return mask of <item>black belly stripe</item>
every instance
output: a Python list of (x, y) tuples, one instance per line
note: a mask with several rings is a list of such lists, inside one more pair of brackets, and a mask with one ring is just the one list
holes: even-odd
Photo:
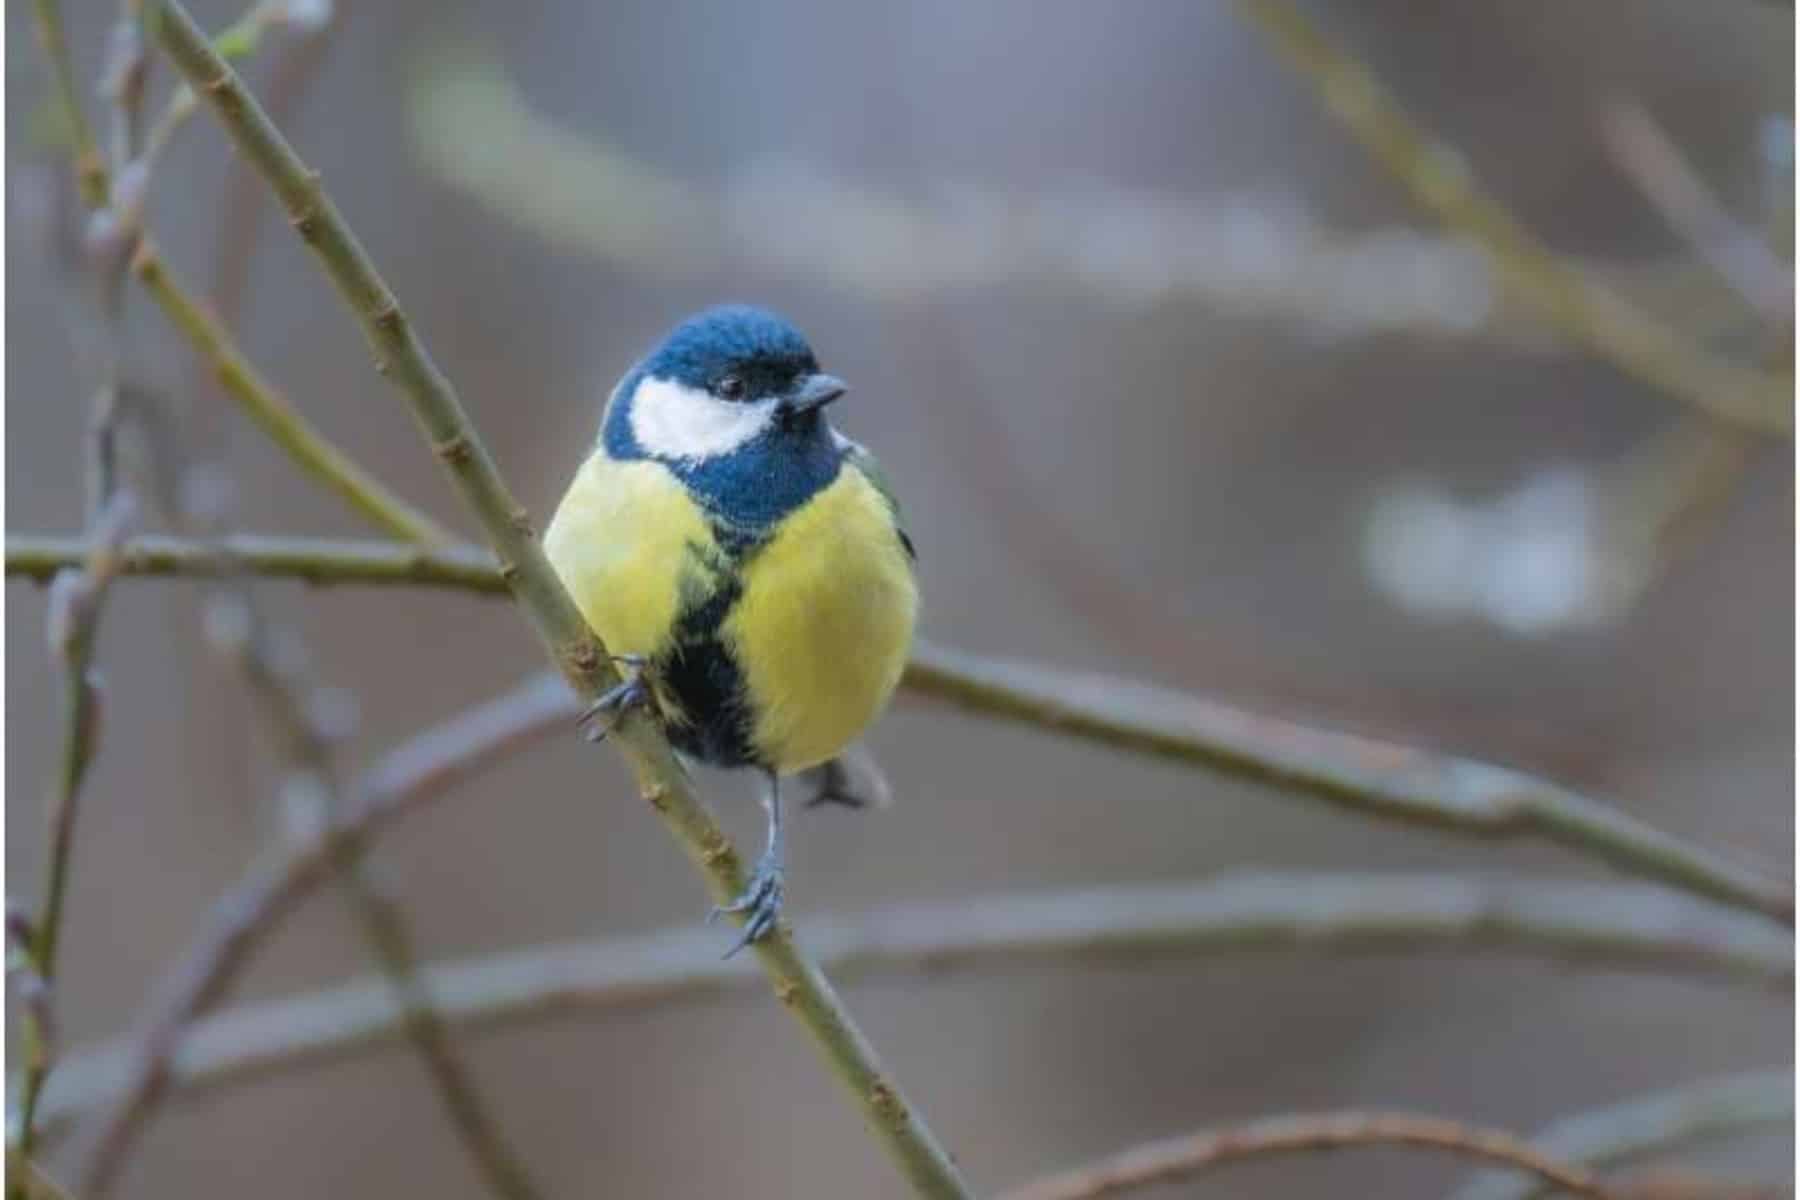
[(713, 532), (718, 550), (690, 542), (682, 582), (682, 602), (671, 649), (652, 666), (658, 680), (673, 696), (688, 720), (670, 723), (665, 732), (676, 749), (697, 760), (720, 768), (760, 765), (750, 741), (754, 715), (749, 711), (743, 671), (723, 639), (723, 623), (743, 593), (739, 570), (763, 543), (763, 536), (715, 522)]

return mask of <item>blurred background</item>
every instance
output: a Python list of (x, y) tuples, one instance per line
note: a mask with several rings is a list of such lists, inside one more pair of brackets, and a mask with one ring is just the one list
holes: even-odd
[[(288, 125), (449, 371), (520, 499), (546, 515), (575, 467), (609, 386), (675, 319), (709, 302), (752, 299), (789, 314), (853, 390), (840, 424), (883, 457), (920, 546), (925, 635), (954, 647), (1145, 679), (1275, 713), (1545, 772), (1670, 831), (1788, 876), (1793, 832), (1794, 485), (1790, 442), (1739, 436), (1556, 336), (1322, 111), (1312, 90), (1228, 4), (455, 4), (342, 2)], [(1794, 1061), (1790, 999), (1717, 984), (1480, 956), (1278, 954), (1128, 967), (1047, 967), (851, 985), (849, 1003), (978, 1188), (992, 1189), (1144, 1139), (1278, 1111), (1346, 1105), (1424, 1109), (1521, 1130), (1649, 1088)], [(1793, 14), (1781, 5), (1653, 0), (1429, 4), (1308, 5), (1528, 228), (1694, 338), (1749, 364), (1788, 354), (1786, 340), (1662, 213), (1644, 138), (1675, 148), (1745, 231), (1775, 230), (1785, 278), (1793, 199)], [(798, 917), (1022, 887), (1197, 879), (1226, 868), (1595, 870), (1562, 854), (1372, 826), (1279, 794), (983, 722), (902, 697), (870, 739), (898, 794), (887, 812), (810, 812), (794, 828), (790, 911)], [(500, 1120), (551, 1195), (899, 1196), (903, 1187), (765, 989), (713, 1001), (461, 1039)], [(108, 694), (103, 747), (86, 789), (56, 1002), (66, 1047), (123, 1030), (218, 894), (275, 832), (278, 762), (233, 673), (206, 645), (195, 584), (125, 580), (115, 590), (97, 651)], [(382, 842), (376, 855), (431, 960), (698, 922), (706, 902), (693, 872), (631, 791), (617, 758), (569, 736), (508, 762)], [(125, 1180), (130, 1195), (481, 1195), (415, 1060), (399, 1047), (167, 1106)], [(80, 432), (91, 381), (57, 215), (75, 204), (41, 115), (50, 93), (24, 6), (7, 5), (7, 530), (76, 534), (81, 520)], [(304, 632), (316, 674), (357, 698), (353, 762), (538, 670), (539, 651), (508, 605), (447, 593), (261, 586), (268, 613)], [(326, 433), (453, 529), (473, 530), (314, 264), (268, 212), (236, 316), (245, 350)], [(165, 398), (192, 455), (228, 467), (234, 525), (263, 532), (363, 536), (354, 515), (307, 483), (206, 381), (140, 293), (128, 312), (130, 370)], [(56, 718), (41, 588), (7, 583), (8, 896), (37, 895)], [(172, 148), (151, 184), (151, 228), (182, 275), (217, 291), (230, 175), (224, 138), (203, 114)], [(1256, 1165), (1179, 1195), (1435, 1195), (1462, 1169), (1426, 1155), (1373, 1153)], [(237, 997), (279, 997), (368, 970), (342, 901), (327, 888), (282, 930)], [(1754, 1177), (1785, 1176), (1793, 1141), (1777, 1132), (1689, 1157)], [(65, 5), (80, 79), (99, 71), (112, 5)], [(760, 828), (747, 780), (709, 776), (707, 792), (734, 833)], [(282, 33), (246, 70), (257, 87), (279, 87), (304, 36)], [(241, 8), (194, 2), (215, 29)]]

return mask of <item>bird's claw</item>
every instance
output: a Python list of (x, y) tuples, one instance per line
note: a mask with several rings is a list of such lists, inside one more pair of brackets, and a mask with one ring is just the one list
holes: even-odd
[(724, 915), (745, 914), (741, 937), (722, 957), (730, 958), (747, 946), (761, 939), (774, 929), (783, 903), (785, 891), (784, 871), (779, 861), (765, 855), (758, 865), (747, 885), (731, 904), (715, 907), (708, 916), (709, 923)]
[(647, 662), (641, 655), (617, 655), (611, 659), (621, 666), (624, 678), (597, 698), (579, 713), (577, 723), (587, 741), (598, 744), (606, 738), (630, 709), (650, 704), (651, 694), (647, 679)]

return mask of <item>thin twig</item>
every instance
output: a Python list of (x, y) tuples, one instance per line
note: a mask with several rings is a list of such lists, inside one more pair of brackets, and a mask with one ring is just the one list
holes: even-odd
[[(317, 539), (234, 534), (206, 543), (186, 538), (151, 535), (133, 537), (120, 548), (122, 573), (137, 576), (206, 577), (212, 573), (213, 556), (222, 549), (242, 570), (261, 576), (294, 578), (318, 585), (351, 584), (441, 587), (499, 596), (508, 595), (507, 583), (500, 577), (492, 553), (483, 548), (453, 543), (429, 548), (386, 541)], [(58, 570), (81, 564), (85, 552), (82, 538), (7, 533), (5, 538), (6, 574), (46, 583)]]
[[(237, 146), (274, 189), (299, 234), (344, 296), (371, 343), (378, 368), (404, 392), (427, 438), (479, 519), (502, 564), (501, 569), (553, 659), (580, 693), (591, 699), (617, 679), (617, 671), (557, 578), (449, 383), (417, 337), (388, 287), (320, 184), (178, 2), (158, 0), (157, 36), (174, 64), (213, 109)], [(823, 975), (779, 929), (755, 947), (778, 995), (812, 1035), (820, 1052), (854, 1097), (865, 1122), (921, 1195), (964, 1196), (969, 1192), (948, 1154), (903, 1096)], [(653, 721), (640, 718), (628, 721), (616, 736), (638, 776), (641, 790), (704, 873), (715, 896), (725, 902), (744, 882), (737, 855), (704, 806)]]
[(148, 236), (141, 238), (130, 268), (170, 320), (212, 370), (220, 385), (300, 468), (379, 527), (404, 540), (446, 545), (455, 539), (439, 525), (392, 493), (377, 477), (362, 468), (314, 428), (242, 354), (202, 302), (174, 276)]
[[(1502, 952), (1541, 956), (1592, 969), (1630, 968), (1718, 975), (1786, 993), (1794, 986), (1791, 945), (1765, 923), (1644, 886), (1429, 875), (1337, 875), (1303, 873), (1236, 873), (1196, 885), (1124, 886), (999, 895), (876, 910), (858, 917), (803, 921), (799, 931), (820, 962), (844, 978), (939, 977), (952, 971), (1084, 962), (1135, 964), (1241, 953)], [(444, 1018), (460, 1029), (489, 1031), (575, 1015), (588, 1016), (702, 1000), (755, 982), (754, 970), (740, 960), (721, 960), (714, 940), (689, 925), (632, 938), (574, 942), (431, 966), (424, 973)], [(224, 1013), (192, 1027), (173, 1060), (174, 1083), (184, 1095), (244, 1084), (370, 1052), (405, 1035), (402, 1015), (381, 982), (357, 980), (318, 992)], [(106, 1045), (68, 1055), (44, 1101), (47, 1125), (108, 1100), (123, 1083), (126, 1050)], [(314, 878), (305, 855), (295, 855), (288, 870)]]
[[(134, 164), (130, 194), (122, 203), (112, 195), (114, 175), (95, 151), (91, 169), (83, 168), (83, 194), (90, 206), (103, 213), (110, 205), (122, 209), (111, 221), (112, 240), (118, 245), (119, 264), (127, 263), (171, 323), (214, 369), (225, 389), (301, 467), (385, 530), (403, 539), (439, 543), (454, 540), (440, 526), (392, 494), (379, 481), (321, 435), (272, 386), (262, 379), (197, 297), (172, 274), (150, 234), (142, 225), (140, 205), (147, 162)], [(37, 0), (41, 27), (46, 11), (56, 32), (54, 46), (61, 48), (60, 23), (53, 0)]]
[(1585, 1170), (1541, 1153), (1506, 1132), (1471, 1126), (1433, 1116), (1398, 1113), (1349, 1111), (1268, 1118), (1241, 1126), (1203, 1132), (1135, 1147), (1108, 1159), (1050, 1176), (1005, 1194), (1004, 1200), (1091, 1200), (1196, 1176), (1221, 1166), (1253, 1158), (1371, 1146), (1407, 1146), (1500, 1163), (1528, 1173), (1568, 1193), (1594, 1200), (1611, 1200), (1612, 1194)]
[[(231, 25), (212, 38), (214, 47), (226, 59), (237, 61), (250, 57), (260, 47), (264, 34), (273, 28), (294, 24), (293, 13), (300, 7), (280, 0), (257, 0)], [(154, 163), (199, 110), (199, 103), (189, 84), (183, 83), (175, 88), (151, 130), (145, 153), (146, 162)], [(305, 31), (316, 33), (330, 25), (316, 26), (310, 20), (305, 23)], [(328, 22), (335, 5), (322, 5)]]
[[(136, 514), (133, 502), (117, 485), (117, 429), (123, 370), (124, 263), (139, 196), (131, 187), (115, 193), (76, 96), (58, 6), (40, 2), (37, 11), (41, 41), (54, 73), (75, 141), (76, 169), (84, 196), (96, 211), (84, 243), (96, 286), (104, 356), (101, 378), (90, 403), (83, 445), (86, 527), (82, 567), (60, 576), (49, 603), (48, 628), (51, 651), (62, 671), (60, 749), (47, 803), (48, 863), (27, 957), (39, 996), (25, 1011), (22, 1027), (25, 1053), (19, 1088), (16, 1146), (28, 1161), (35, 1143), (37, 1105), (54, 1060), (54, 1049), (45, 1017), (52, 1009), (64, 902), (69, 888), (80, 792), (100, 736), (101, 691), (91, 665), (109, 585), (119, 571), (117, 550)], [(135, 14), (128, 4), (115, 28), (104, 73), (119, 159), (129, 158), (146, 67)]]
[(59, 1185), (37, 1164), (16, 1147), (7, 1147), (6, 1170), (8, 1185), (24, 1200), (70, 1200), (69, 1194)]
[(39, 44), (51, 71), (59, 108), (72, 143), (75, 172), (83, 199), (91, 208), (103, 205), (107, 200), (106, 166), (83, 108), (80, 90), (75, 77), (57, 0), (33, 0)]
[[(432, 586), (499, 596), (509, 594), (491, 553), (483, 548), (454, 543), (430, 548), (387, 541), (343, 540), (232, 534), (207, 543), (180, 537), (146, 535), (132, 538), (120, 548), (122, 574), (134, 576), (205, 577), (211, 573), (213, 556), (222, 549), (245, 571), (261, 576), (297, 579), (323, 586), (351, 583), (382, 586)], [(46, 583), (58, 570), (81, 564), (84, 552), (81, 538), (8, 533), (5, 538), (6, 574)]]
[(1496, 202), (1480, 190), (1463, 156), (1420, 126), (1367, 68), (1337, 46), (1288, 0), (1240, 0), (1240, 10), (1317, 92), (1322, 103), (1421, 204), (1481, 249), (1498, 275), (1523, 300), (1535, 305), (1552, 327), (1641, 380), (1753, 433), (1786, 436), (1792, 432), (1792, 382), (1713, 355), (1548, 250)]
[(23, 1012), (24, 1063), (18, 1095), (18, 1115), (14, 1138), (21, 1153), (29, 1158), (35, 1142), (37, 1105), (54, 1060), (53, 1040), (46, 1022), (56, 979), (63, 912), (70, 881), (80, 795), (100, 737), (103, 694), (91, 666), (101, 613), (119, 566), (117, 548), (135, 514), (128, 494), (115, 496), (95, 524), (82, 567), (61, 572), (53, 585), (47, 620), (50, 648), (62, 671), (60, 745), (46, 805), (47, 861), (38, 910), (30, 916), (30, 937), (24, 951), (40, 997)]
[[(916, 647), (902, 687), (981, 714), (1129, 752), (1183, 763), (1324, 801), (1362, 816), (1481, 838), (1539, 837), (1625, 872), (1794, 924), (1793, 890), (1559, 785), (1501, 767), (1247, 713), (1214, 700), (1132, 682), (974, 656), (921, 642)], [(436, 586), (487, 594), (501, 594), (506, 584), (483, 552), (465, 548), (434, 550), (380, 543), (240, 536), (229, 541), (247, 571), (323, 583)], [(192, 575), (205, 564), (200, 547), (177, 539), (139, 537), (123, 548), (123, 571), (152, 575)], [(67, 539), (8, 535), (6, 573), (42, 579), (77, 554), (77, 543)]]
[[(437, 1014), (430, 992), (419, 976), (409, 928), (400, 907), (383, 892), (368, 871), (362, 854), (345, 852), (340, 839), (326, 839), (332, 867), (399, 1009), (404, 1033), (420, 1057), (457, 1132), (491, 1190), (511, 1200), (532, 1200), (538, 1194), (523, 1164), (489, 1114)], [(328, 710), (342, 707), (307, 680), (298, 640), (266, 626), (244, 589), (229, 589), (214, 595), (207, 622), (216, 642), (233, 658), (285, 748), (290, 767), (282, 789), (289, 819), (306, 831), (323, 826), (341, 807), (332, 756), (344, 733), (335, 727)], [(82, 1192), (92, 1199), (104, 1193), (122, 1161), (118, 1163), (98, 1162), (83, 1182)]]
[(1737, 220), (1641, 103), (1618, 99), (1603, 109), (1600, 130), (1614, 158), (1669, 227), (1766, 323), (1784, 330), (1793, 323), (1794, 289), (1792, 270), (1777, 257), (1763, 236)]
[[(1762, 1128), (1791, 1127), (1795, 1113), (1793, 1072), (1786, 1070), (1745, 1073), (1683, 1085), (1557, 1120), (1531, 1139), (1532, 1147), (1559, 1159), (1597, 1167), (1612, 1166), (1695, 1144)], [(1455, 1200), (1525, 1200), (1539, 1193), (1535, 1186), (1512, 1176), (1482, 1172), (1455, 1193)]]
[[(260, 242), (257, 236), (265, 193), (254, 170), (234, 156), (223, 191), (215, 238), (210, 294), (220, 325), (235, 336), (241, 325), (254, 261)], [(341, 30), (348, 16), (344, 0), (332, 0), (323, 23), (306, 30), (307, 35), (287, 41), (271, 69), (266, 95), (271, 118), (280, 126), (286, 126), (295, 115), (324, 62), (334, 34)], [(192, 99), (192, 91), (184, 83), (181, 92)], [(297, 6), (284, 3), (279, 7), (287, 12)]]
[(568, 726), (569, 693), (562, 680), (546, 673), (495, 699), (417, 735), (382, 758), (348, 787), (341, 812), (314, 838), (268, 851), (213, 907), (209, 921), (159, 989), (132, 1044), (119, 1093), (101, 1117), (87, 1159), (125, 1155), (171, 1083), (172, 1061), (191, 1023), (225, 997), (264, 939), (301, 899), (323, 884), (340, 863), (358, 859), (381, 829), (500, 760)]

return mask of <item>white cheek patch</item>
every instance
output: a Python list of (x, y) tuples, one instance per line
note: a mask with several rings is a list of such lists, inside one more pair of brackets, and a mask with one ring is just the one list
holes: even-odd
[(772, 423), (778, 401), (771, 399), (752, 404), (729, 402), (665, 378), (645, 378), (639, 382), (632, 401), (631, 422), (633, 435), (641, 447), (651, 455), (671, 459), (699, 460), (727, 454), (753, 440)]

